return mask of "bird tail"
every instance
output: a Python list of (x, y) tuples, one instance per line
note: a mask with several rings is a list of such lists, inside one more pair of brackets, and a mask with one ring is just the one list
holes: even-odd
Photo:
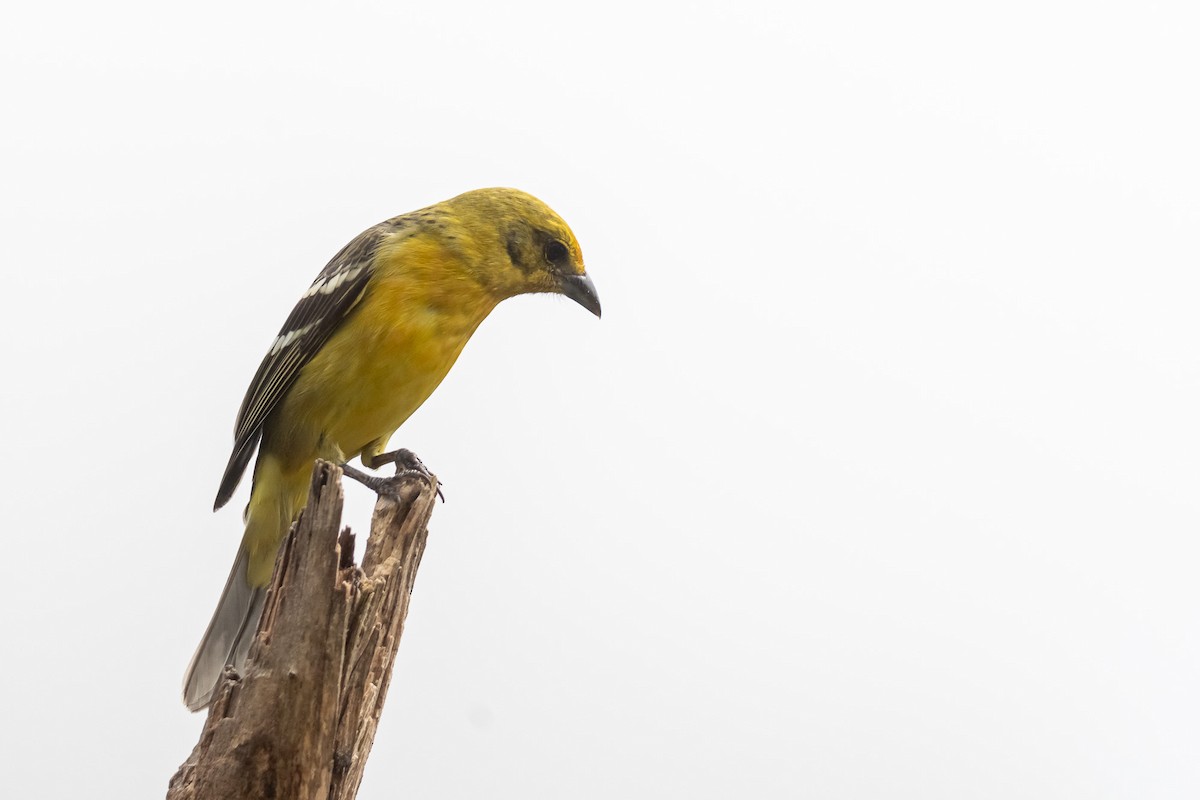
[(256, 633), (266, 594), (266, 587), (253, 588), (248, 581), (249, 552), (244, 543), (239, 551), (214, 615), (185, 673), (182, 698), (190, 711), (199, 711), (208, 705), (227, 664), (233, 665), (239, 672), (243, 671), (250, 645)]

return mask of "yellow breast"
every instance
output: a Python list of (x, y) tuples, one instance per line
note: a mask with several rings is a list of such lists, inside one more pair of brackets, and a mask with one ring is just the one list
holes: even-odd
[(306, 365), (279, 409), (278, 419), (287, 420), (288, 429), (272, 431), (273, 449), (286, 460), (298, 465), (318, 457), (353, 459), (370, 441), (389, 437), (434, 391), (452, 367), (469, 338), (498, 302), (454, 265), (454, 255), (431, 240), (408, 241), (400, 254), (385, 254), (359, 304), (312, 361)]

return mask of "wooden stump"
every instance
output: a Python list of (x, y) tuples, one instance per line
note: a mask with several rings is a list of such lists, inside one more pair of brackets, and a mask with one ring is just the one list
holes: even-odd
[(416, 574), (427, 541), (427, 526), (437, 494), (437, 480), (407, 472), (388, 480), (389, 489), (379, 493), (361, 570), (353, 563), (354, 537), (348, 528), (339, 531), (343, 501), (340, 468), (327, 462), (317, 462), (307, 505), (280, 550), (256, 639), (251, 647), (244, 677), (229, 671), (214, 695), (198, 745), (170, 781), (167, 800), (236, 800), (240, 798), (276, 798), (280, 800), (349, 800), (356, 795), (384, 704)]

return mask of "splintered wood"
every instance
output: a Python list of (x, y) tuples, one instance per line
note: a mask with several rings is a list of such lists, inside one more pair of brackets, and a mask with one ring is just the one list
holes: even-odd
[(437, 494), (437, 480), (407, 472), (388, 480), (390, 490), (379, 493), (361, 570), (353, 563), (354, 537), (348, 528), (338, 533), (342, 509), (341, 469), (320, 461), (315, 467), (308, 503), (279, 553), (260, 625), (243, 677), (229, 670), (214, 696), (199, 742), (169, 783), (168, 800), (233, 800), (237, 798), (283, 798), (299, 800), (351, 800), (357, 793), (385, 700), (415, 578), (427, 540), (427, 526)]

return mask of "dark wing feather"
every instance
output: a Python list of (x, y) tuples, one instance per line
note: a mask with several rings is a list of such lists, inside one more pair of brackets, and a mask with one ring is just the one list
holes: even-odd
[(303, 367), (316, 355), (359, 301), (372, 273), (375, 252), (382, 239), (393, 229), (386, 224), (369, 228), (349, 243), (330, 261), (292, 311), (251, 382), (241, 406), (235, 427), (235, 443), (214, 504), (214, 510), (224, 505), (232, 496), (261, 437), (265, 421), (294, 383)]

